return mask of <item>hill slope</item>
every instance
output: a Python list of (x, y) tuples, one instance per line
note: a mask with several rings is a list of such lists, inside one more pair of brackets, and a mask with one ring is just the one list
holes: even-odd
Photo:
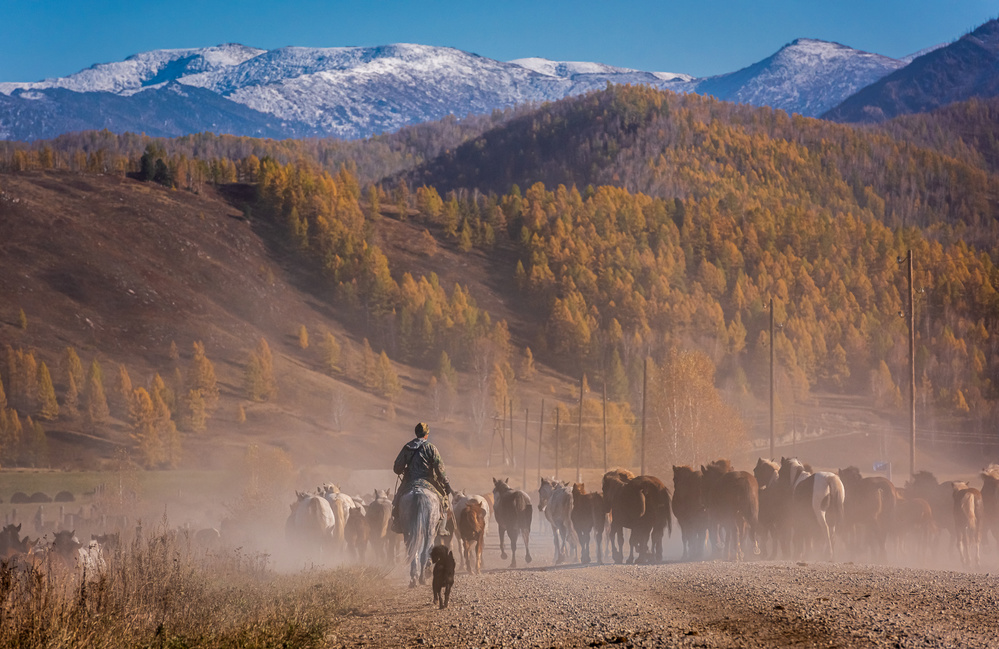
[(992, 20), (947, 46), (932, 51), (914, 60), (905, 68), (898, 70), (856, 93), (822, 116), (827, 119), (841, 122), (862, 123), (880, 122), (900, 115), (930, 111), (950, 103), (976, 98), (987, 98), (999, 95), (999, 20)]

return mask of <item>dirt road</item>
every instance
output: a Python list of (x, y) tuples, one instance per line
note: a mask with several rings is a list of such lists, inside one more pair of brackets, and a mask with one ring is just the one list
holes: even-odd
[(717, 561), (646, 566), (551, 566), (551, 540), (532, 538), (535, 560), (530, 567), (508, 570), (493, 543), (486, 554), (488, 570), (479, 575), (458, 574), (449, 610), (433, 608), (430, 584), (410, 590), (403, 570), (398, 567), (382, 581), (370, 584), (368, 603), (346, 621), (332, 646), (407, 647), (999, 647), (999, 585), (994, 558), (984, 563), (992, 574), (845, 563), (750, 562), (739, 564)]

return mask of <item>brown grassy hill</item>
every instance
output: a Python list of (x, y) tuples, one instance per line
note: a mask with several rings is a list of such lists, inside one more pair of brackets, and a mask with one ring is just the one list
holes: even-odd
[[(147, 386), (157, 372), (167, 379), (186, 371), (194, 341), (202, 341), (219, 377), (221, 401), (205, 432), (184, 434), (184, 466), (191, 468), (233, 467), (251, 443), (282, 449), (299, 470), (322, 481), (329, 467), (345, 467), (355, 471), (386, 469), (417, 420), (428, 420), (425, 394), (428, 371), (395, 364), (404, 390), (393, 408), (355, 380), (364, 330), (347, 330), (324, 280), (280, 252), (279, 235), (262, 222), (244, 217), (242, 207), (252, 196), (252, 187), (232, 185), (195, 194), (128, 179), (100, 175), (37, 171), (0, 175), (0, 344), (31, 350), (50, 367), (60, 397), (64, 388), (63, 349), (72, 345), (87, 366), (96, 357), (110, 378), (119, 363), (126, 365), (134, 386)], [(505, 282), (512, 260), (502, 252), (458, 254), (442, 241), (429, 253), (421, 242), (424, 225), (392, 218), (389, 208), (372, 236), (390, 258), (394, 275), (436, 273), (446, 287), (460, 282), (494, 320), (508, 320), (517, 350), (527, 344), (538, 323)], [(897, 464), (908, 459), (902, 425), (872, 411), (860, 398), (813, 398), (796, 417), (811, 436), (790, 446), (778, 444), (777, 455), (794, 451), (821, 466), (858, 464), (867, 469), (887, 448)], [(128, 424), (120, 410), (109, 428), (94, 431), (79, 418), (65, 415), (43, 424), (50, 441), (53, 467), (93, 467), (105, 465), (117, 448), (132, 448)], [(449, 422), (432, 422), (436, 439), (447, 451), (448, 463), (474, 488), (487, 489), (491, 423), (481, 438), (473, 440), (466, 396), (472, 379), (464, 376), (457, 413)], [(531, 409), (529, 476), (536, 470), (536, 429), (541, 398), (574, 404), (578, 380), (541, 367), (533, 380), (513, 386), (517, 403), (515, 435), (519, 460), (522, 444), (524, 407)], [(278, 395), (266, 403), (246, 400), (242, 384), (244, 362), (262, 336), (274, 352)], [(349, 371), (334, 378), (322, 373), (315, 344), (303, 350), (296, 335), (303, 324), (314, 343), (327, 328), (340, 340)], [(766, 412), (761, 405), (744, 412), (753, 438), (767, 435)], [(346, 420), (339, 431), (334, 424), (332, 401), (337, 394), (345, 404)], [(767, 452), (759, 446), (736, 459), (740, 466)], [(179, 360), (168, 357), (172, 340), (180, 350)], [(544, 452), (545, 473), (551, 473), (550, 450)], [(245, 407), (246, 422), (236, 422), (239, 406)], [(491, 455), (495, 472), (499, 454), (498, 441)], [(27, 315), (27, 329), (20, 328), (19, 310)], [(518, 476), (521, 468), (501, 470)], [(668, 466), (658, 471), (668, 480)]]
[[(277, 445), (297, 463), (384, 467), (408, 437), (414, 422), (427, 417), (421, 403), (428, 378), (422, 370), (396, 366), (404, 390), (392, 414), (385, 401), (344, 377), (332, 378), (320, 372), (316, 348), (300, 349), (297, 333), (304, 324), (314, 342), (326, 328), (342, 343), (347, 364), (359, 362), (361, 341), (339, 326), (335, 307), (325, 300), (323, 282), (280, 255), (266, 224), (247, 220), (236, 206), (250, 188), (228, 187), (224, 196), (209, 188), (199, 195), (123, 178), (58, 172), (29, 172), (0, 176), (0, 344), (32, 350), (49, 365), (60, 396), (64, 373), (59, 364), (64, 347), (75, 346), (85, 366), (98, 357), (108, 378), (119, 362), (127, 367), (134, 386), (146, 386), (157, 371), (168, 381), (177, 368), (185, 373), (193, 342), (202, 341), (219, 377), (222, 400), (205, 433), (185, 435), (185, 462), (199, 467), (231, 462), (250, 443)], [(423, 227), (384, 218), (376, 237), (400, 272), (437, 273), (445, 286), (460, 281), (495, 318), (516, 319), (486, 263), (474, 254), (457, 256), (442, 245), (430, 256), (416, 245)], [(115, 420), (110, 432), (93, 433), (82, 421), (62, 416), (45, 424), (56, 466), (89, 466), (110, 455), (118, 445), (130, 445), (127, 422)], [(266, 338), (274, 354), (279, 394), (271, 402), (253, 403), (242, 397), (243, 364), (261, 336)], [(481, 463), (487, 445), (467, 448), (467, 426), (459, 415), (456, 421), (434, 425), (439, 440), (453, 439), (452, 463)], [(337, 390), (347, 398), (347, 422), (340, 433), (333, 429), (330, 399)], [(556, 375), (541, 373), (541, 382), (563, 385)], [(181, 352), (177, 362), (168, 357), (172, 340)], [(236, 423), (238, 406), (245, 406), (247, 422)], [(21, 308), (27, 316), (28, 327), (22, 331), (18, 321)]]

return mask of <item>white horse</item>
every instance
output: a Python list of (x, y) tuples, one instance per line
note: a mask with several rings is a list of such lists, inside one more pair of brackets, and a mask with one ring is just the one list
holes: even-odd
[(571, 517), (573, 505), (573, 497), (571, 489), (568, 484), (543, 477), (539, 490), (539, 509), (544, 512), (546, 518), (552, 526), (555, 551), (555, 564), (559, 564), (564, 560), (565, 546), (568, 541), (572, 545), (575, 534), (572, 524)]
[(363, 503), (358, 503), (350, 496), (341, 492), (338, 485), (332, 483), (328, 483), (317, 489), (318, 493), (326, 499), (329, 503), (333, 512), (336, 523), (336, 539), (338, 544), (343, 547), (345, 543), (344, 536), (346, 525), (350, 510), (360, 505), (363, 507)]
[(420, 585), (425, 585), (425, 572), (441, 519), (441, 499), (435, 488), (418, 483), (400, 498), (399, 511), (407, 553), (407, 559), (410, 565), (411, 588), (416, 586), (418, 580)]
[(809, 473), (796, 458), (782, 458), (779, 480), (786, 474), (792, 488), (794, 513), (793, 518), (795, 545), (799, 555), (803, 552), (812, 532), (817, 531), (821, 542), (825, 545), (828, 560), (834, 560), (834, 538), (837, 525), (842, 521), (845, 490), (842, 482), (837, 474), (830, 472), (821, 472)]
[[(286, 522), (286, 540), (320, 559), (333, 548), (338, 527), (331, 504), (321, 496), (296, 491), (297, 501), (291, 505), (291, 512)], [(342, 538), (342, 529), (338, 535)]]

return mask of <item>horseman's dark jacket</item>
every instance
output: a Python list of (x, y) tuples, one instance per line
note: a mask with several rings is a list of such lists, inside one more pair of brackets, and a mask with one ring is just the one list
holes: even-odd
[(452, 492), (441, 456), (436, 447), (425, 438), (417, 438), (412, 440), (403, 447), (397, 457), (394, 464), (394, 473), (404, 476), (399, 492), (408, 490), (412, 484), (419, 480), (424, 480), (446, 495)]

